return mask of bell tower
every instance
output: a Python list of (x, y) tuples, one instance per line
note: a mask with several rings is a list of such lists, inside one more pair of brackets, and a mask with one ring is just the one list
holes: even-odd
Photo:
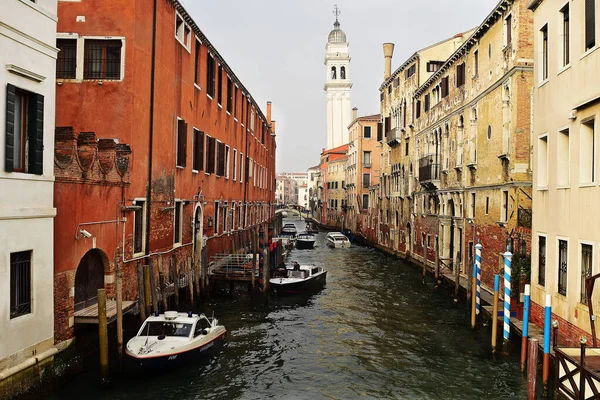
[(352, 121), (351, 116), (351, 90), (352, 84), (350, 78), (350, 65), (349, 44), (346, 39), (346, 34), (340, 28), (340, 24), (338, 18), (342, 11), (336, 5), (333, 12), (335, 16), (334, 28), (329, 34), (326, 46), (325, 67), (326, 65), (326, 82), (324, 88), (326, 93), (327, 109), (327, 150), (348, 143), (348, 133), (347, 129)]

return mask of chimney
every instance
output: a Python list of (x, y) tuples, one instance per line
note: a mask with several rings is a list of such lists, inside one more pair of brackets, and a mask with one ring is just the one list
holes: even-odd
[(271, 110), (272, 102), (268, 100), (266, 110), (266, 114), (267, 124), (271, 124)]
[(354, 122), (357, 119), (358, 115), (358, 108), (356, 107), (355, 106), (352, 110), (352, 118)]
[(276, 134), (276, 122), (277, 121), (273, 120), (271, 122), (271, 134), (274, 135)]
[(386, 80), (390, 77), (391, 73), (391, 65), (394, 48), (394, 44), (392, 43), (384, 43), (383, 46), (385, 62), (384, 76), (384, 80)]

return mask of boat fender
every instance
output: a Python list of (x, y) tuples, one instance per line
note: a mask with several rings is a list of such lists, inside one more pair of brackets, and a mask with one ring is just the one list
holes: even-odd
[(209, 333), (207, 329), (203, 329), (202, 332), (203, 335), (208, 335), (208, 333)]

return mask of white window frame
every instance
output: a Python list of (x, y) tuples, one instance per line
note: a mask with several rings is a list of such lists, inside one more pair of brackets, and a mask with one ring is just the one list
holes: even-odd
[[(549, 171), (548, 170), (549, 150), (550, 146), (548, 133), (544, 133), (538, 136), (536, 146), (537, 146), (536, 153), (536, 166), (535, 164), (536, 182), (537, 190), (548, 190)], [(542, 161), (540, 160), (541, 150), (541, 144), (542, 140), (546, 142), (545, 167), (545, 174), (544, 181), (540, 185), (540, 166)]]
[(229, 179), (230, 175), (230, 154), (231, 150), (229, 145), (225, 145), (225, 152), (224, 156), (225, 160), (225, 179)]
[(244, 179), (244, 164), (245, 162), (244, 155), (241, 151), (240, 153), (240, 175), (239, 180), (240, 184), (243, 183)]
[[(183, 201), (176, 198), (174, 202), (173, 219), (173, 246), (178, 247), (182, 245), (183, 241), (182, 235), (183, 233)], [(177, 232), (179, 236), (179, 241), (175, 241), (175, 230), (176, 224), (177, 208), (179, 208), (179, 232)]]
[[(175, 20), (175, 31), (174, 35), (177, 41), (191, 54), (191, 38), (195, 36), (190, 26), (186, 23), (184, 18), (176, 11)], [(181, 24), (178, 22), (181, 21)]]
[(232, 180), (235, 181), (237, 180), (237, 174), (238, 160), (237, 155), (238, 157), (237, 151), (238, 150), (234, 148), (233, 151), (233, 159), (232, 169), (233, 173)]
[(145, 254), (146, 246), (145, 235), (146, 237), (146, 224), (147, 202), (147, 198), (134, 198), (133, 205), (140, 205), (136, 202), (143, 202), (142, 209), (141, 208), (142, 214), (142, 244), (140, 252), (135, 253), (135, 237), (136, 233), (135, 228), (135, 214), (133, 218), (132, 217), (133, 223), (132, 230), (133, 234), (132, 241), (132, 252), (134, 257), (139, 256)]
[(582, 285), (581, 279), (582, 275), (581, 271), (582, 267), (582, 245), (588, 245), (592, 246), (591, 274), (593, 277), (595, 269), (595, 265), (596, 255), (595, 257), (596, 247), (595, 242), (591, 241), (583, 240), (578, 240), (578, 253), (577, 257), (578, 271), (578, 285), (579, 289), (578, 304), (584, 304), (580, 302), (582, 293), (581, 289)]

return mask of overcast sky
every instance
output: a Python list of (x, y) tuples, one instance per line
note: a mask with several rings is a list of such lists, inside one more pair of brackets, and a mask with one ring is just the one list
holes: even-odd
[(396, 44), (392, 65), (393, 71), (417, 50), (479, 25), (497, 4), (498, 0), (307, 0), (237, 0), (219, 1), (181, 0), (204, 33), (218, 50), (264, 111), (268, 100), (273, 102), (273, 119), (277, 121), (277, 172), (301, 172), (319, 163), (320, 150), (326, 146), (325, 71), (324, 61), (327, 38), (335, 20), (332, 12), (335, 3), (341, 8), (340, 22), (350, 44), (352, 89), (352, 106), (359, 108), (359, 116), (379, 113), (379, 87), (383, 80), (383, 42), (392, 42)]

